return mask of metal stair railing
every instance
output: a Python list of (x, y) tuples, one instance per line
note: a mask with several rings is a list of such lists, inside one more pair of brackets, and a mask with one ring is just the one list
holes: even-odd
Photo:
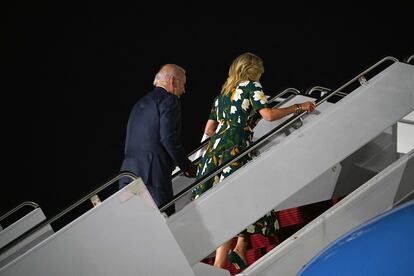
[(19, 210), (27, 206), (32, 207), (33, 207), (33, 209), (39, 208), (39, 205), (36, 203), (32, 201), (26, 201), (21, 203), (4, 214), (0, 217), (0, 225), (3, 220), (15, 213)]
[(414, 55), (412, 55), (407, 57), (404, 59), (404, 63), (405, 62), (409, 64), (414, 64), (413, 62), (414, 60)]
[(25, 238), (41, 229), (46, 226), (54, 222), (66, 214), (73, 210), (81, 204), (86, 201), (117, 181), (118, 180), (123, 177), (128, 177), (134, 180), (140, 178), (134, 174), (130, 172), (122, 172), (117, 175), (103, 184), (103, 185), (89, 193), (53, 217), (36, 225), (5, 245), (0, 249), (0, 255), (2, 254), (18, 243), (25, 239)]
[[(280, 93), (276, 95), (269, 100), (269, 103), (276, 101), (276, 99), (280, 98), (286, 94), (288, 93), (292, 93), (296, 95), (297, 95), (301, 94), (299, 90), (295, 88), (286, 88)], [(208, 138), (202, 142), (197, 148), (189, 153), (188, 156), (189, 157), (205, 147), (208, 143), (210, 140), (210, 138)], [(183, 174), (182, 170), (180, 170), (173, 174), (172, 179), (173, 179), (179, 176), (183, 175)], [(281, 102), (275, 105), (275, 107), (276, 107), (282, 104), (290, 99), (290, 97), (288, 97)], [(198, 164), (199, 160), (200, 162), (200, 157), (199, 157), (191, 162), (194, 164)]]
[[(211, 179), (219, 173), (226, 167), (232, 163), (238, 160), (245, 155), (249, 153), (256, 148), (275, 135), (279, 133), (299, 119), (303, 117), (306, 113), (306, 111), (303, 111), (298, 114), (290, 118), (279, 125), (250, 145), (239, 152), (239, 154), (227, 160), (220, 165), (214, 170), (209, 173), (202, 176), (192, 184), (173, 197), (171, 201), (163, 205), (159, 208), (161, 212), (165, 211), (169, 207), (193, 189), (197, 187), (206, 181)], [(387, 56), (382, 59), (347, 82), (337, 89), (328, 93), (328, 94), (315, 102), (316, 106), (318, 106), (326, 101), (330, 98), (338, 93), (346, 87), (358, 80), (361, 86), (363, 83), (361, 81), (362, 76), (365, 80), (365, 75), (372, 70), (387, 61), (398, 62), (396, 58), (391, 56)]]

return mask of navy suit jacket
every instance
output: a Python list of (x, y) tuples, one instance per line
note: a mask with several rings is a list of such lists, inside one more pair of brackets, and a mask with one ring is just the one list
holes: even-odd
[[(141, 177), (157, 205), (160, 206), (171, 200), (173, 196), (172, 183), (172, 172), (177, 165), (184, 171), (187, 170), (191, 163), (187, 156), (181, 141), (181, 108), (179, 98), (160, 87), (156, 87), (140, 99), (134, 106), (130, 114), (127, 126), (124, 159), (121, 167), (121, 171), (130, 171)], [(123, 177), (118, 183), (121, 189), (131, 181)]]

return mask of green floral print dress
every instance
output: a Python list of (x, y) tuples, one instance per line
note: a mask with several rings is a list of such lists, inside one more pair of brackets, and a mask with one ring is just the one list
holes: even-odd
[[(253, 129), (261, 117), (258, 111), (263, 108), (268, 107), (268, 102), (266, 97), (259, 82), (245, 81), (238, 84), (236, 88), (227, 95), (222, 93), (214, 99), (214, 103), (209, 118), (209, 119), (219, 122), (215, 132), (210, 140), (198, 166), (196, 180), (212, 171), (221, 164), (236, 155), (251, 143), (253, 135)], [(201, 184), (192, 191), (192, 199), (195, 199), (214, 185), (220, 182), (226, 177), (248, 162), (252, 158), (247, 154), (223, 169), (221, 173)], [(256, 222), (248, 227), (243, 233), (260, 233), (267, 236), (274, 234), (279, 227), (276, 215), (276, 211), (272, 210)]]

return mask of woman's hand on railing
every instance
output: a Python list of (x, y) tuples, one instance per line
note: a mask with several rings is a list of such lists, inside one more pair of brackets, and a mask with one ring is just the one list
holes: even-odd
[(307, 111), (307, 113), (311, 113), (316, 107), (315, 103), (311, 101), (307, 101), (307, 102), (300, 103), (299, 106), (300, 110), (303, 111)]

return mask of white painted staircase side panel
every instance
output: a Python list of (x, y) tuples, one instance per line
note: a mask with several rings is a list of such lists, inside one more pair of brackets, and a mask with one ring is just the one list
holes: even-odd
[(90, 276), (139, 275), (194, 275), (193, 271), (168, 228), (163, 217), (154, 203), (141, 179), (138, 179), (116, 193), (63, 228), (10, 263), (0, 270), (0, 276), (34, 276), (57, 275), (61, 276), (86, 275)]
[[(362, 186), (350, 194), (283, 242), (238, 275), (259, 275), (263, 276), (278, 275), (294, 276), (317, 254), (332, 242), (350, 230), (358, 226), (372, 218), (388, 210), (393, 206), (399, 185), (407, 185), (410, 181), (411, 191), (414, 189), (414, 178), (407, 179), (403, 176), (414, 170), (414, 150), (411, 154), (407, 154), (389, 166)], [(401, 183), (403, 181), (408, 183)]]
[(233, 237), (273, 208), (277, 207), (314, 180), (395, 123), (414, 108), (414, 66), (398, 62), (390, 66), (323, 113), (288, 136), (276, 146), (263, 153), (197, 199), (167, 219), (167, 223), (190, 264), (195, 264), (215, 250), (219, 245)]

